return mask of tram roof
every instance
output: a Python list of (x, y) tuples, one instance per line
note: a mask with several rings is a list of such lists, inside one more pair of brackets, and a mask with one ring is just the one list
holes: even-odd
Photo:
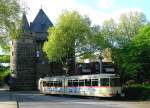
[(90, 75), (80, 75), (72, 76), (68, 76), (68, 79), (80, 79), (93, 78), (101, 78), (114, 77), (120, 77), (115, 74), (92, 74)]
[(91, 74), (89, 75), (80, 75), (66, 76), (56, 76), (48, 77), (44, 77), (43, 80), (61, 80), (65, 78), (70, 79), (80, 79), (93, 78), (93, 79), (96, 78), (101, 78), (114, 77), (119, 77), (119, 75), (113, 74)]

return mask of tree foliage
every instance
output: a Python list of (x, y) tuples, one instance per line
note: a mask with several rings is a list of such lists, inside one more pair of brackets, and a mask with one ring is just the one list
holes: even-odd
[(120, 17), (120, 21), (118, 27), (118, 36), (121, 37), (120, 44), (124, 44), (122, 45), (129, 43), (133, 36), (134, 38), (135, 34), (136, 36), (138, 32), (141, 27), (143, 27), (143, 26), (146, 22), (146, 18), (143, 12), (131, 11), (132, 12), (122, 14)]
[(125, 13), (121, 15), (119, 20), (120, 21), (116, 22), (112, 19), (108, 20), (105, 20), (101, 28), (103, 29), (101, 31), (103, 36), (107, 41), (108, 42), (109, 42), (111, 46), (108, 46), (113, 48), (116, 47), (114, 48), (118, 47), (120, 48), (122, 47), (126, 44), (131, 41), (133, 37), (137, 34), (140, 28), (144, 26), (146, 22), (146, 18), (144, 14), (145, 13), (135, 11), (133, 12)]
[(47, 55), (50, 60), (53, 61), (58, 60), (67, 62), (73, 56), (74, 58), (77, 54), (78, 56), (83, 54), (82, 58), (95, 58), (95, 53), (99, 53), (100, 54), (104, 57), (106, 61), (114, 61), (114, 62), (117, 66), (123, 80), (125, 81), (131, 79), (133, 79), (137, 81), (141, 81), (142, 78), (146, 80), (149, 79), (150, 73), (148, 68), (150, 65), (149, 66), (150, 60), (149, 56), (150, 54), (150, 43), (149, 45), (150, 35), (150, 26), (145, 26), (147, 22), (146, 19), (145, 15), (141, 12), (131, 12), (124, 14), (120, 15), (120, 19), (117, 23), (116, 21), (112, 19), (104, 21), (103, 25), (101, 27), (99, 26), (95, 26), (91, 27), (89, 18), (81, 15), (75, 11), (71, 12), (66, 11), (60, 16), (56, 25), (56, 26), (49, 29), (49, 34), (48, 41), (44, 43), (44, 48), (43, 48)]
[(0, 63), (9, 63), (10, 61), (10, 56), (8, 55), (0, 55)]
[(50, 28), (49, 31), (48, 41), (44, 43), (44, 48), (43, 48), (47, 55), (50, 61), (60, 61), (63, 65), (67, 76), (69, 69), (74, 68), (73, 64), (76, 57), (77, 56), (85, 55), (85, 53), (86, 53), (90, 54), (90, 50), (92, 50), (92, 49), (89, 43), (89, 39), (91, 36), (92, 31), (91, 33), (90, 21), (88, 17), (86, 16), (81, 16), (78, 12), (74, 11), (66, 11), (61, 15), (59, 17), (57, 23), (55, 26), (55, 27)]
[[(20, 10), (19, 1), (17, 0), (0, 0), (0, 52), (3, 52), (4, 54), (9, 53), (10, 50), (9, 43), (13, 36), (13, 35), (18, 27), (18, 23), (20, 18), (19, 16)], [(9, 55), (0, 55), (0, 80), (3, 80), (5, 76), (6, 76), (10, 73), (9, 68), (10, 67), (7, 67), (1, 64), (4, 63), (9, 63), (10, 61), (10, 59)]]
[(5, 77), (9, 75), (10, 75), (10, 71), (9, 67), (4, 67), (0, 65), (0, 85), (1, 87), (1, 83), (4, 82)]
[[(139, 33), (139, 29), (141, 29), (147, 23), (145, 15), (141, 12), (138, 12), (134, 11), (136, 12), (131, 12), (122, 14), (118, 22), (114, 22), (116, 21), (112, 19), (104, 21), (103, 25), (101, 26), (100, 33), (102, 35), (98, 35), (104, 38), (103, 40), (94, 39), (96, 40), (93, 42), (98, 43), (95, 45), (102, 46), (103, 46), (103, 42), (105, 43), (105, 47), (102, 48), (104, 49), (108, 49), (106, 48), (110, 49), (106, 51), (104, 50), (103, 56), (108, 59), (110, 60), (112, 59), (117, 66), (122, 77), (122, 79), (128, 80), (129, 79), (137, 78), (137, 72), (140, 72), (136, 70), (140, 70), (142, 66), (143, 67), (137, 58), (137, 54), (139, 54), (137, 49), (135, 49), (139, 47), (134, 48), (133, 41), (137, 40), (139, 40), (134, 38), (138, 37), (137, 34)], [(143, 49), (147, 50), (147, 46), (145, 45), (143, 45)], [(139, 53), (141, 51), (140, 49)], [(145, 46), (145, 48), (144, 47)]]
[(19, 0), (0, 0), (0, 48), (1, 46), (3, 50), (7, 50), (8, 49), (9, 51), (9, 44), (8, 44), (11, 38), (11, 37), (15, 30), (16, 30), (19, 17), (20, 7), (18, 1)]
[(123, 60), (122, 64), (122, 68), (128, 72), (131, 76), (131, 78), (136, 80), (137, 81), (144, 82), (142, 81), (149, 80), (150, 78), (150, 69), (149, 71), (150, 63), (150, 55), (149, 57), (150, 53), (150, 25), (147, 25), (143, 27), (135, 37), (134, 35), (132, 42), (124, 47), (122, 51), (123, 53), (122, 61)]
[(51, 60), (60, 60), (65, 59), (66, 62), (66, 59), (70, 59), (72, 55), (74, 58), (75, 56), (75, 54), (80, 53), (87, 48), (82, 46), (86, 46), (87, 44), (88, 39), (91, 33), (90, 28), (90, 23), (89, 19), (85, 16), (81, 16), (78, 12), (74, 11), (70, 12), (69, 11), (65, 11), (59, 18), (57, 24), (53, 27), (49, 29), (49, 35), (48, 40), (44, 45), (44, 50), (47, 54), (48, 58)]

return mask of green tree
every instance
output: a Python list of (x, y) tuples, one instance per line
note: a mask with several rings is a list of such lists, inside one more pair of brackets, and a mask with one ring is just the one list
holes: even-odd
[[(132, 74), (131, 76), (131, 71), (132, 73), (136, 73), (135, 68), (137, 69), (139, 66), (139, 64), (135, 62), (135, 65), (127, 65), (130, 63), (124, 60), (128, 59), (132, 59), (128, 56), (130, 43), (132, 43), (133, 38), (139, 33), (139, 29), (143, 27), (147, 22), (144, 13), (134, 11), (136, 12), (132, 12), (126, 13), (121, 15), (119, 20), (120, 21), (116, 22), (112, 19), (104, 21), (103, 25), (102, 25), (97, 39), (95, 38), (94, 42), (93, 43), (104, 50), (103, 55), (104, 56), (110, 59), (109, 60), (113, 59), (112, 60), (117, 66), (122, 77), (122, 79), (127, 79), (134, 75), (137, 77), (136, 74)], [(131, 51), (135, 52), (134, 51), (131, 47), (130, 51)], [(107, 48), (108, 48), (107, 52), (105, 52)], [(126, 69), (124, 68), (125, 66), (126, 68)], [(130, 71), (128, 70), (129, 68), (130, 70)]]
[[(9, 66), (5, 66), (1, 63), (9, 63), (10, 61), (9, 54), (8, 56), (10, 49), (9, 43), (12, 38), (14, 34), (14, 30), (15, 32), (17, 27), (18, 29), (18, 24), (20, 17), (19, 18), (20, 10), (19, 1), (17, 0), (0, 0), (0, 80), (3, 80), (5, 76), (6, 76), (10, 73), (9, 70)], [(3, 52), (4, 55), (3, 56), (1, 52)]]
[(121, 46), (125, 44), (126, 44), (131, 41), (134, 36), (137, 35), (138, 32), (140, 28), (144, 26), (146, 23), (147, 22), (146, 17), (143, 12), (131, 11), (132, 12), (122, 14), (120, 17), (120, 20), (118, 26), (118, 30), (117, 28), (118, 35), (120, 39), (118, 43), (120, 43)]
[(90, 28), (91, 29), (91, 33), (89, 37), (86, 41), (86, 45), (85, 43), (84, 47), (80, 47), (84, 50), (80, 50), (83, 52), (78, 54), (80, 55), (79, 59), (82, 61), (86, 59), (93, 60), (91, 61), (95, 60), (94, 61), (98, 59), (100, 55), (101, 56), (102, 56), (101, 53), (103, 49), (109, 46), (109, 44), (107, 40), (106, 41), (101, 32), (101, 27), (97, 25), (95, 25)]
[(67, 75), (68, 67), (67, 69), (70, 60), (75, 58), (76, 55), (80, 55), (82, 52), (82, 54), (86, 51), (88, 39), (91, 35), (90, 27), (90, 23), (89, 18), (85, 16), (81, 16), (78, 12), (74, 11), (68, 12), (70, 11), (66, 11), (61, 15), (59, 17), (57, 23), (55, 26), (55, 27), (50, 28), (49, 31), (48, 41), (44, 43), (44, 48), (43, 48), (47, 55), (50, 61), (61, 61), (66, 68), (66, 73)]
[(145, 25), (147, 23), (146, 18), (144, 14), (145, 13), (135, 11), (133, 12), (125, 13), (121, 15), (119, 20), (120, 21), (116, 22), (112, 19), (108, 20), (105, 20), (101, 28), (101, 32), (104, 38), (109, 42), (111, 46), (108, 47), (116, 47), (114, 48), (118, 47), (120, 48), (125, 45), (129, 43), (127, 42), (130, 42), (134, 36), (138, 33), (139, 29)]
[(14, 31), (15, 31), (15, 29), (17, 26), (18, 21), (19, 17), (20, 8), (18, 0), (0, 0), (0, 47), (4, 50), (8, 50), (9, 52), (9, 44), (8, 44)]
[(8, 55), (0, 55), (0, 63), (9, 63), (10, 61), (10, 56)]
[(135, 37), (134, 35), (132, 42), (124, 47), (122, 51), (124, 56), (123, 56), (122, 60), (123, 58), (122, 67), (123, 69), (128, 72), (128, 73), (131, 77), (133, 79), (139, 82), (143, 82), (150, 79), (150, 69), (149, 71), (150, 63), (150, 55), (149, 57), (150, 53), (150, 25), (147, 25), (143, 27)]
[(106, 47), (113, 47), (114, 46), (116, 42), (116, 38), (118, 34), (117, 31), (118, 27), (117, 29), (118, 26), (116, 22), (112, 19), (108, 20), (105, 20), (103, 23), (101, 32), (103, 37), (105, 38), (105, 41), (106, 39), (109, 44), (110, 45)]
[(139, 12), (128, 12), (130, 13), (122, 14), (120, 17), (119, 23), (116, 30), (117, 32), (116, 39), (117, 47), (113, 47), (111, 51), (112, 55), (112, 58), (117, 65), (119, 69), (121, 76), (124, 81), (135, 78), (137, 78), (136, 69), (139, 68), (139, 64), (135, 62), (129, 62), (128, 60), (133, 58), (134, 60), (134, 56), (130, 57), (127, 55), (131, 55), (128, 53), (131, 52), (135, 53), (134, 50), (134, 48), (131, 48), (133, 39), (133, 37), (134, 39), (139, 32), (139, 28), (140, 29), (147, 23), (146, 18), (144, 14), (145, 13)]

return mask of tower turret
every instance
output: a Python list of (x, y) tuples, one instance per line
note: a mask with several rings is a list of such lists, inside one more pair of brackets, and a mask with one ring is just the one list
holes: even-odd
[(12, 41), (11, 56), (11, 70), (12, 74), (11, 83), (11, 87), (12, 89), (23, 90), (30, 90), (35, 88), (35, 55), (35, 47), (34, 36), (32, 35), (31, 34), (29, 25), (25, 13), (23, 13), (22, 21), (21, 26), (22, 32), (18, 38), (17, 38)]
[(31, 24), (31, 26), (30, 24), (32, 34), (35, 34), (36, 54), (36, 79), (38, 80), (40, 78), (51, 74), (51, 70), (50, 70), (51, 68), (45, 53), (43, 51), (43, 45), (44, 43), (47, 39), (48, 33), (48, 29), (53, 26), (52, 22), (50, 20), (43, 10), (41, 9), (40, 9), (37, 15), (34, 20)]

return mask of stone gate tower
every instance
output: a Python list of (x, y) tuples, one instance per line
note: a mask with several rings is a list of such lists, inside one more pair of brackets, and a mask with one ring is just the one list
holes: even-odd
[(53, 26), (53, 25), (47, 16), (41, 8), (38, 13), (33, 22), (29, 24), (26, 16), (25, 13), (23, 14), (22, 21), (23, 22), (22, 27), (23, 32), (20, 37), (12, 41), (11, 60), (11, 77), (12, 75), (11, 82), (11, 89), (20, 90), (27, 90), (36, 89), (37, 87), (37, 81), (40, 77), (44, 77), (45, 76), (50, 75), (50, 65), (48, 62), (48, 60), (42, 50), (43, 44), (47, 39), (48, 32), (47, 32), (49, 27)]
[(35, 79), (35, 46), (34, 36), (31, 35), (30, 29), (25, 13), (23, 15), (22, 22), (22, 26), (21, 28), (23, 32), (22, 31), (21, 36), (18, 36), (18, 38), (12, 41), (11, 56), (11, 64), (12, 80), (11, 88), (14, 89), (34, 89), (35, 85), (35, 81), (32, 79)]

